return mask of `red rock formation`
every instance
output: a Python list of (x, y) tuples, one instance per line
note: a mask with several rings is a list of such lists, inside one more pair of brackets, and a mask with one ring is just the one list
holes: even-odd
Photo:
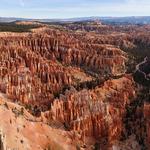
[(89, 137), (93, 136), (97, 139), (101, 140), (102, 139), (106, 139), (107, 143), (107, 144), (111, 144), (111, 142), (120, 138), (121, 136), (121, 132), (123, 129), (123, 124), (122, 119), (126, 111), (125, 106), (130, 103), (129, 97), (131, 98), (135, 96), (134, 88), (133, 87), (133, 83), (131, 79), (127, 77), (124, 77), (118, 80), (111, 80), (106, 82), (103, 87), (97, 87), (96, 89), (89, 91), (91, 90), (83, 90), (78, 92), (73, 88), (65, 93), (65, 95), (60, 96), (60, 98), (55, 100), (52, 104), (50, 114), (46, 113), (46, 117), (51, 119), (53, 120), (57, 120), (63, 123), (71, 130), (72, 130), (81, 135), (81, 139), (82, 137), (83, 141), (85, 137)]
[(65, 68), (54, 61), (47, 60), (43, 58), (40, 54), (37, 54), (33, 52), (29, 49), (25, 48), (12, 47), (6, 46), (7, 47), (2, 47), (0, 48), (2, 53), (1, 52), (0, 75), (1, 79), (0, 86), (1, 91), (2, 91), (7, 94), (10, 98), (14, 100), (21, 101), (22, 103), (37, 104), (42, 103), (40, 104), (50, 101), (53, 97), (53, 93), (58, 92), (62, 89), (64, 85), (70, 85), (72, 82), (72, 78), (68, 71)]
[[(71, 25), (64, 26), (68, 29), (81, 30), (83, 32), (70, 32), (62, 30), (43, 28), (36, 30), (36, 29), (31, 33), (15, 34), (17, 33), (6, 33), (0, 34), (0, 92), (5, 93), (5, 96), (11, 101), (20, 103), (28, 106), (33, 105), (31, 109), (35, 108), (43, 110), (38, 119), (41, 119), (41, 122), (52, 127), (56, 126), (63, 131), (64, 127), (69, 130), (70, 141), (76, 140), (88, 144), (88, 138), (93, 139), (93, 142), (99, 141), (103, 149), (109, 149), (108, 147), (114, 145), (114, 141), (122, 139), (122, 134), (125, 130), (124, 120), (131, 102), (135, 95), (135, 90), (134, 83), (130, 76), (124, 75), (126, 70), (125, 64), (129, 56), (119, 48), (127, 48), (132, 49), (138, 41), (145, 43), (149, 39), (146, 35), (146, 39), (139, 34), (137, 38), (128, 33), (133, 30), (134, 27), (116, 27), (104, 26), (98, 23), (92, 23), (84, 26), (82, 25), (77, 26)], [(132, 110), (135, 114), (131, 115), (128, 123), (134, 126), (137, 123), (140, 123), (134, 131), (136, 136), (141, 140), (138, 136), (144, 131), (144, 127), (141, 127), (141, 121), (143, 109), (138, 107), (134, 111), (134, 105)], [(145, 103), (144, 110), (147, 127), (147, 143), (149, 143), (150, 134), (149, 133), (149, 105)], [(97, 82), (100, 78), (104, 79), (109, 76), (117, 76), (119, 79), (111, 79), (99, 85), (102, 82)], [(80, 86), (88, 80), (91, 87), (86, 86)], [(96, 87), (92, 85), (94, 80), (96, 83)], [(138, 117), (134, 122), (132, 117)], [(70, 89), (65, 91), (68, 87), (72, 87)], [(137, 139), (130, 139), (134, 142)], [(127, 143), (131, 143), (127, 139)], [(120, 78), (118, 75), (123, 75)], [(124, 33), (120, 32), (122, 29)]]
[(1, 43), (7, 45), (14, 44), (12, 45), (17, 45), (22, 48), (30, 49), (34, 52), (39, 54), (43, 57), (47, 59), (56, 60), (56, 58), (62, 62), (63, 64), (72, 65), (76, 65), (80, 67), (81, 65), (89, 69), (91, 69), (102, 74), (110, 74), (115, 75), (124, 73), (125, 69), (126, 56), (125, 55), (120, 49), (113, 47), (115, 46), (106, 45), (102, 46), (98, 44), (94, 45), (95, 44), (85, 44), (88, 42), (84, 41), (82, 43), (82, 38), (80, 41), (73, 36), (74, 35), (69, 35), (68, 33), (64, 33), (56, 32), (57, 30), (55, 32), (53, 31), (48, 32), (45, 36), (38, 34), (40, 35), (29, 35), (22, 37), (23, 36), (11, 37), (7, 37), (7, 40), (4, 38), (1, 39)]
[[(63, 88), (67, 85), (67, 86), (74, 85), (73, 77), (70, 73), (66, 65), (75, 65), (78, 67), (83, 66), (85, 70), (89, 69), (102, 75), (107, 74), (118, 75), (124, 73), (125, 69), (125, 60), (126, 62), (125, 54), (119, 49), (112, 47), (114, 46), (89, 45), (82, 42), (75, 38), (74, 35), (56, 30), (48, 30), (47, 33), (35, 33), (27, 34), (29, 33), (21, 34), (6, 34), (0, 36), (0, 48), (1, 52), (0, 57), (1, 60), (0, 65), (0, 75), (1, 79), (0, 86), (1, 91), (7, 94), (9, 98), (13, 99), (15, 101), (19, 101), (23, 103), (38, 105), (43, 104), (50, 104), (53, 99), (54, 95), (61, 92)], [(62, 64), (58, 63), (59, 60)]]

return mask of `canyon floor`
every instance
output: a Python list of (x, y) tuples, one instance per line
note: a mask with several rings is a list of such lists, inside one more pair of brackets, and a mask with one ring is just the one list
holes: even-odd
[(150, 150), (150, 25), (107, 25), (97, 21), (50, 23), (32, 22), (22, 21), (0, 26), (0, 123), (0, 150)]

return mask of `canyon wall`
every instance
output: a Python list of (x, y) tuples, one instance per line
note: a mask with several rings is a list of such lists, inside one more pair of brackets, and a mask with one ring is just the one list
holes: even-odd
[(65, 95), (61, 95), (59, 99), (55, 99), (51, 106), (51, 110), (44, 115), (49, 121), (54, 120), (61, 121), (68, 130), (73, 131), (81, 136), (81, 138), (84, 142), (86, 139), (86, 137), (94, 137), (101, 142), (103, 142), (102, 145), (105, 143), (105, 145), (111, 145), (112, 142), (120, 139), (124, 130), (123, 122), (122, 120), (126, 112), (126, 107), (132, 100), (135, 96), (134, 83), (130, 76), (126, 76), (117, 80), (110, 80), (104, 83), (103, 87), (97, 87), (93, 90), (87, 90), (85, 89), (78, 92), (73, 87), (69, 90), (65, 92)]
[[(53, 132), (49, 132), (51, 130), (59, 131), (57, 135), (58, 140), (59, 134), (63, 137), (61, 134), (65, 134), (67, 141), (70, 145), (79, 143), (80, 141), (83, 148), (88, 150), (87, 145), (99, 143), (104, 150), (106, 149), (113, 148), (115, 142), (123, 139), (122, 144), (128, 145), (131, 142), (133, 146), (137, 145), (138, 137), (144, 130), (141, 126), (142, 115), (139, 114), (144, 112), (144, 117), (146, 121), (146, 130), (147, 135), (146, 142), (149, 143), (149, 108), (148, 104), (144, 104), (144, 111), (139, 103), (139, 109), (136, 104), (140, 102), (137, 98), (137, 89), (136, 84), (133, 80), (131, 74), (126, 75), (126, 63), (128, 60), (128, 54), (124, 52), (119, 48), (133, 48), (135, 47), (133, 39), (128, 35), (124, 33), (98, 34), (90, 32), (70, 32), (63, 30), (42, 28), (29, 33), (22, 33), (18, 34), (14, 33), (6, 33), (0, 34), (0, 94), (4, 94), (5, 98), (18, 106), (20, 105), (34, 115), (34, 122), (29, 116), (30, 120), (26, 120), (26, 114), (19, 118), (30, 126), (33, 124), (36, 126), (33, 130), (29, 128), (28, 133), (30, 133), (30, 129), (34, 134), (34, 131), (39, 133), (38, 129), (46, 134), (42, 129), (46, 129), (46, 132), (50, 133), (49, 137), (53, 137)], [(131, 125), (128, 127), (138, 124), (135, 132), (127, 134), (131, 130), (127, 130), (126, 121)], [(95, 30), (95, 26), (102, 26), (102, 24), (94, 24), (91, 29), (88, 27), (83, 30)], [(16, 119), (13, 127), (15, 128), (19, 121)], [(8, 113), (13, 116), (10, 109)], [(41, 140), (38, 136), (36, 142)], [(30, 138), (23, 131), (23, 134)], [(108, 26), (103, 26), (104, 28), (108, 28)], [(133, 109), (135, 105), (137, 109)], [(41, 112), (37, 116), (37, 112)], [(8, 116), (7, 123), (10, 118)], [(138, 128), (140, 133), (138, 136)], [(133, 114), (128, 113), (133, 111)], [(47, 142), (46, 136), (44, 138)], [(2, 123), (5, 124), (4, 120)]]
[(72, 66), (72, 71), (74, 66), (78, 68), (82, 66), (85, 71), (90, 70), (95, 73), (99, 73), (99, 76), (106, 75), (119, 75), (124, 73), (126, 69), (125, 66), (126, 59), (126, 55), (119, 49), (109, 45), (97, 45), (97, 46), (85, 44), (81, 38), (81, 42), (72, 35), (55, 30), (49, 30), (44, 33), (38, 33), (12, 34), (1, 34), (0, 39), (0, 48), (1, 52), (0, 57), (1, 60), (0, 65), (0, 75), (1, 79), (0, 84), (0, 90), (4, 93), (6, 93), (8, 97), (14, 101), (19, 101), (24, 104), (45, 105), (50, 105), (56, 95), (62, 91), (65, 87), (77, 84), (77, 81), (73, 77), (73, 75), (70, 71), (67, 66)]

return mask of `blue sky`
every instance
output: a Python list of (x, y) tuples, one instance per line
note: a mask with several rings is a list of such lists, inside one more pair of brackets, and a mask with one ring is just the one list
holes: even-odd
[(97, 16), (149, 16), (150, 14), (150, 0), (0, 0), (0, 16), (3, 17), (14, 17), (35, 18), (68, 18), (76, 17)]

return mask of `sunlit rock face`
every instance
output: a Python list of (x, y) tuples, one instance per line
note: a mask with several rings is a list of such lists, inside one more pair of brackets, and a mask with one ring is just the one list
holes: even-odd
[(76, 150), (76, 148), (69, 136), (69, 134), (67, 131), (59, 129), (55, 129), (50, 126), (46, 124), (39, 118), (31, 115), (24, 107), (19, 105), (16, 103), (9, 102), (7, 98), (6, 99), (4, 95), (0, 94), (0, 119), (1, 117), (0, 124), (0, 150), (11, 150), (15, 149), (24, 150), (40, 150), (49, 149), (51, 148), (53, 150), (58, 149), (63, 149), (63, 150), (67, 149)]
[(1, 47), (1, 66), (0, 70), (1, 82), (0, 87), (2, 91), (8, 95), (11, 99), (23, 102), (24, 103), (43, 103), (48, 101), (52, 99), (53, 97), (53, 93), (56, 92), (60, 91), (61, 88), (66, 84), (70, 85), (72, 81), (71, 76), (66, 69), (56, 63), (56, 62), (49, 60), (44, 59), (40, 54), (37, 54), (31, 51), (30, 49), (17, 47), (10, 47), (6, 46), (8, 47)]
[[(129, 59), (131, 59), (129, 53), (127, 54), (131, 49), (136, 48), (136, 38), (135, 32), (132, 33), (134, 27), (118, 27), (103, 25), (99, 22), (95, 22), (83, 27), (72, 25), (68, 25), (64, 28), (56, 29), (48, 26), (33, 30), (29, 33), (0, 33), (0, 114), (1, 118), (5, 115), (4, 119), (0, 120), (0, 128), (4, 132), (0, 132), (0, 144), (4, 146), (7, 144), (11, 149), (16, 148), (16, 145), (14, 136), (18, 139), (22, 138), (24, 143), (19, 142), (20, 149), (24, 150), (27, 145), (29, 149), (34, 150), (49, 149), (49, 145), (53, 145), (52, 150), (58, 147), (65, 150), (84, 149), (88, 150), (97, 149), (109, 150), (124, 149), (140, 150), (142, 144), (140, 142), (140, 135), (145, 140), (144, 144), (149, 144), (149, 106), (147, 102), (145, 105), (140, 104), (137, 94), (143, 87), (137, 84), (133, 79), (132, 74), (127, 74), (126, 69), (130, 66)], [(137, 127), (130, 134), (130, 132), (135, 125)], [(147, 136), (146, 139), (143, 131), (146, 131)], [(2, 139), (1, 135), (4, 136), (6, 140)], [(131, 130), (126, 128), (131, 126)], [(143, 127), (140, 126), (144, 123)], [(68, 31), (67, 29), (73, 29)]]
[(98, 140), (102, 141), (102, 138), (106, 143), (106, 145), (111, 145), (112, 142), (121, 138), (121, 134), (124, 129), (122, 120), (126, 112), (126, 107), (132, 100), (135, 96), (134, 83), (131, 77), (124, 77), (117, 80), (110, 80), (105, 83), (102, 87), (97, 87), (93, 90), (83, 90), (78, 92), (73, 87), (68, 91), (65, 92), (65, 95), (61, 95), (59, 99), (55, 99), (51, 107), (51, 111), (45, 114), (49, 120), (56, 120), (61, 122), (65, 124), (65, 125), (69, 130), (79, 134), (84, 141), (86, 137), (93, 137)]
[(53, 99), (55, 94), (59, 93), (65, 86), (69, 86), (74, 84), (73, 77), (66, 65), (70, 65), (79, 67), (82, 66), (87, 69), (100, 74), (101, 75), (107, 74), (110, 75), (119, 75), (125, 73), (125, 67), (126, 55), (119, 49), (109, 45), (89, 45), (77, 39), (72, 35), (65, 33), (51, 30), (46, 32), (35, 33), (27, 34), (29, 33), (19, 34), (5, 34), (0, 36), (0, 48), (1, 52), (0, 57), (1, 60), (0, 65), (0, 77), (1, 75), (0, 87), (1, 91), (7, 94), (9, 98), (15, 101), (19, 101), (26, 104), (34, 104), (38, 105), (43, 104), (50, 104)]
[(88, 42), (84, 41), (84, 39), (82, 43), (82, 38), (80, 39), (73, 36), (75, 35), (70, 35), (67, 33), (50, 31), (47, 33), (45, 33), (45, 37), (43, 34), (33, 35), (20, 36), (14, 37), (10, 37), (11, 40), (7, 37), (6, 41), (4, 37), (1, 41), (2, 45), (15, 45), (18, 47), (28, 49), (37, 54), (39, 54), (43, 57), (47, 59), (54, 60), (56, 59), (60, 61), (64, 64), (71, 65), (73, 64), (79, 66), (83, 65), (83, 66), (87, 68), (98, 72), (101, 74), (110, 74), (115, 75), (124, 73), (125, 71), (126, 54), (118, 48), (115, 48), (115, 47), (111, 45), (95, 44), (88, 44)]

